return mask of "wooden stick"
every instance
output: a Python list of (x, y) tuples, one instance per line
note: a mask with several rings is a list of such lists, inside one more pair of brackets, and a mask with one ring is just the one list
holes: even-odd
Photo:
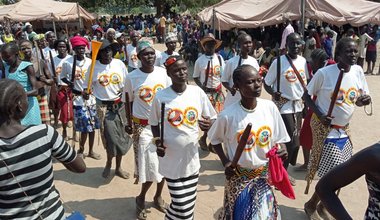
[(236, 150), (231, 165), (232, 169), (233, 168), (237, 167), (238, 162), (244, 150), (248, 140), (251, 132), (252, 124), (250, 123), (249, 122), (245, 129), (241, 137)]
[[(50, 49), (49, 53), (49, 57), (50, 57), (52, 72), (55, 80), (56, 77), (57, 79), (57, 74), (55, 69), (55, 65), (53, 59), (52, 53)], [(58, 86), (58, 82), (55, 82), (56, 86)]]
[(72, 71), (71, 80), (72, 85), (74, 88), (74, 84), (75, 78), (76, 70), (77, 56), (75, 55), (74, 54), (73, 59)]

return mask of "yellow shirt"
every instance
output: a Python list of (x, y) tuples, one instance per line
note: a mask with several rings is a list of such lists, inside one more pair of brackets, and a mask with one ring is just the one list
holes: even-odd
[(160, 19), (159, 23), (161, 27), (165, 27), (166, 25), (166, 19), (163, 15)]

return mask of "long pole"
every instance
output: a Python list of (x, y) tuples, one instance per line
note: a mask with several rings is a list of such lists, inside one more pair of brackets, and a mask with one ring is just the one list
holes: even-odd
[(78, 2), (76, 3), (78, 16), (79, 24), (79, 29), (82, 30), (83, 29), (83, 25), (82, 20), (80, 14), (80, 7)]
[(304, 37), (305, 27), (305, 0), (301, 0), (301, 33), (302, 37)]
[(53, 13), (51, 13), (51, 16), (53, 24), (53, 28), (55, 36), (57, 37), (56, 28), (55, 20), (53, 16)]
[(215, 21), (216, 17), (214, 16), (216, 16), (215, 11), (216, 13), (215, 8), (213, 8), (212, 17), (212, 21), (213, 33), (214, 37), (216, 33)]

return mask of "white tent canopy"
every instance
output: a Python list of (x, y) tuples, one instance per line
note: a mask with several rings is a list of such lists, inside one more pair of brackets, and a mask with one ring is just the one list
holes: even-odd
[(46, 20), (63, 21), (76, 20), (80, 17), (86, 20), (94, 20), (95, 18), (88, 12), (76, 3), (63, 2), (59, 2), (51, 0), (22, 0), (19, 2), (11, 5), (1, 6), (0, 9), (0, 19), (8, 18), (8, 19), (16, 21), (20, 21), (27, 22), (25, 21)]
[[(300, 19), (302, 14), (301, 5), (302, 0), (225, 0), (201, 11), (198, 15), (202, 21), (208, 24), (212, 24), (215, 15), (215, 29), (228, 30), (234, 27), (243, 28), (253, 28), (281, 23), (285, 17), (295, 20)], [(376, 24), (380, 24), (380, 3), (377, 3), (364, 0), (305, 0), (305, 16), (312, 19), (316, 19), (336, 25), (350, 24), (353, 26), (359, 26), (370, 23)]]

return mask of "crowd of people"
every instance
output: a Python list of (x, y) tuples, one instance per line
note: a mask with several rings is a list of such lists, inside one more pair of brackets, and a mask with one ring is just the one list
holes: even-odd
[[(62, 38), (49, 31), (44, 34), (37, 34), (30, 23), (15, 27), (6, 27), (2, 37), (0, 77), (0, 176), (4, 177), (0, 184), (0, 209), (0, 219), (65, 219), (62, 204), (53, 182), (52, 155), (72, 172), (85, 172), (84, 157), (101, 160), (100, 154), (94, 149), (95, 131), (99, 130), (106, 153), (106, 163), (101, 174), (104, 178), (110, 178), (112, 165), (115, 157), (115, 175), (124, 179), (131, 179), (131, 174), (122, 168), (122, 158), (133, 147), (135, 168), (133, 177), (141, 186), (140, 194), (136, 196), (136, 218), (147, 219), (146, 194), (153, 184), (157, 184), (153, 206), (165, 214), (165, 219), (193, 219), (199, 177), (200, 163), (198, 148), (216, 153), (225, 169), (226, 180), (223, 207), (218, 219), (281, 219), (281, 213), (274, 192), (275, 188), (291, 199), (295, 198), (292, 186), (296, 185), (296, 180), (287, 174), (288, 167), (296, 165), (299, 148), (303, 149), (305, 163), (296, 170), (306, 171), (307, 191), (316, 174), (322, 178), (311, 198), (305, 204), (305, 212), (312, 219), (349, 219), (349, 215), (333, 193), (365, 173), (368, 183), (374, 191), (380, 187), (378, 172), (369, 166), (359, 165), (364, 156), (378, 151), (378, 144), (352, 158), (353, 148), (349, 126), (355, 108), (370, 105), (371, 99), (363, 68), (364, 59), (369, 63), (367, 73), (372, 73), (376, 60), (376, 43), (380, 36), (376, 26), (363, 27), (358, 38), (350, 28), (342, 36), (328, 26), (321, 28), (310, 23), (305, 39), (297, 32), (298, 28), (289, 21), (284, 22), (282, 36), (277, 27), (256, 35), (257, 30), (233, 31), (222, 34), (222, 40), (216, 39), (207, 26), (189, 17), (171, 16), (141, 16), (113, 17), (108, 21), (102, 18), (92, 29), (92, 33), (77, 33)], [(195, 56), (193, 73), (188, 72), (189, 60), (176, 51), (178, 43), (189, 44), (186, 32), (200, 49)], [(380, 218), (378, 193), (370, 194), (371, 203), (365, 215)], [(330, 177), (350, 168), (356, 170), (348, 180), (332, 181)], [(73, 150), (68, 144), (68, 130), (72, 126), (74, 140), (79, 132), (79, 149)], [(167, 50), (160, 52), (153, 46), (152, 31), (158, 41), (165, 44)], [(170, 205), (163, 200), (162, 193), (166, 183), (171, 198)], [(272, 100), (261, 99), (262, 87), (272, 96)], [(196, 85), (188, 84), (190, 73)], [(57, 133), (58, 124), (62, 124), (62, 134)], [(275, 38), (270, 38), (270, 33), (278, 33)], [(360, 170), (356, 166), (367, 169), (369, 173)], [(199, 129), (204, 133), (199, 139)], [(16, 191), (9, 197), (9, 190)], [(85, 150), (88, 137), (89, 147)]]

